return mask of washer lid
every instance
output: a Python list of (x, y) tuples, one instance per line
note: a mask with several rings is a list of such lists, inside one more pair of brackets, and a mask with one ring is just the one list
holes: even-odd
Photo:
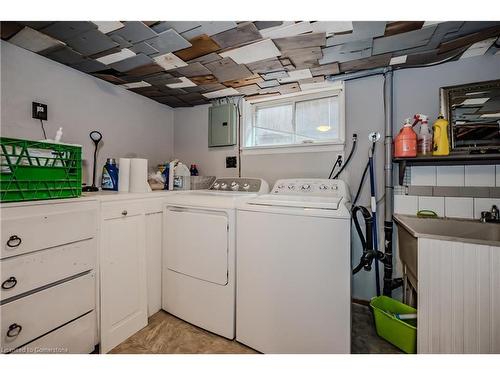
[(249, 200), (247, 203), (253, 205), (273, 206), (305, 208), (316, 209), (337, 210), (343, 198), (341, 197), (329, 197), (307, 196), (290, 195), (280, 194), (282, 195), (274, 194), (264, 194)]

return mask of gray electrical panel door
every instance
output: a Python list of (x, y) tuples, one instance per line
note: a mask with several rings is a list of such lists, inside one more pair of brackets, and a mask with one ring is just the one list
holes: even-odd
[(225, 104), (213, 106), (209, 108), (209, 118), (208, 141), (208, 147), (219, 147), (236, 145), (236, 134), (237, 112), (236, 105), (232, 103)]

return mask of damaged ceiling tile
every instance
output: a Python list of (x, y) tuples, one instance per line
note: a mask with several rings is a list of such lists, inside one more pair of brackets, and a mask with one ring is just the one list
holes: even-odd
[(478, 42), (477, 42), (472, 45), (461, 55), (460, 59), (469, 58), (471, 57), (484, 55), (489, 48), (493, 45), (497, 39), (498, 38), (494, 37)]
[(166, 71), (182, 67), (189, 65), (188, 64), (178, 57), (172, 53), (167, 53), (162, 55), (154, 57), (153, 60), (159, 65), (163, 67)]
[(318, 21), (316, 22), (312, 22), (311, 25), (312, 31), (316, 33), (325, 33), (329, 36), (335, 33), (342, 33), (347, 32), (353, 30), (353, 25), (352, 21)]
[(397, 65), (406, 63), (407, 57), (407, 55), (403, 55), (399, 56), (393, 57), (390, 59), (389, 65)]
[(344, 50), (344, 45), (338, 45), (323, 49), (323, 58), (318, 61), (322, 65), (334, 62), (342, 63), (348, 61), (362, 59), (371, 56), (372, 52), (371, 46), (366, 48), (353, 51), (348, 50)]
[(208, 54), (189, 60), (188, 59), (188, 63), (193, 63), (198, 62), (202, 64), (206, 64), (214, 61), (222, 59), (222, 57), (216, 53), (214, 52)]
[(252, 72), (257, 73), (265, 73), (273, 71), (281, 70), (284, 68), (283, 67), (280, 61), (276, 58), (270, 58), (272, 59), (267, 59), (246, 64), (249, 70), (250, 69)]
[(257, 82), (257, 85), (261, 88), (267, 88), (276, 86), (280, 84), (278, 81), (279, 80), (270, 80), (266, 81), (262, 80), (264, 81)]
[(15, 22), (5, 21), (1, 21), (0, 24), (0, 30), (1, 38), (5, 40), (9, 39), (11, 37), (24, 28), (21, 24)]
[(236, 28), (235, 28), (213, 35), (212, 38), (220, 47), (222, 49), (233, 47), (258, 40), (260, 40), (262, 37), (260, 33), (254, 24), (250, 22), (239, 24)]
[(397, 22), (391, 22), (387, 24), (384, 35), (387, 36), (395, 35), (421, 29), (424, 25), (424, 21), (399, 21)]
[(312, 68), (310, 70), (312, 75), (314, 76), (331, 75), (335, 75), (340, 73), (338, 61), (333, 63), (327, 64), (319, 66), (320, 67)]
[(210, 74), (209, 75), (199, 76), (194, 77), (190, 77), (190, 79), (194, 82), (199, 85), (205, 85), (214, 83), (218, 83), (218, 81), (216, 77), (214, 75)]
[(273, 41), (280, 50), (287, 50), (305, 48), (326, 46), (326, 33), (309, 33), (311, 34), (306, 34), (290, 37), (274, 39)]
[(469, 46), (475, 43), (488, 38), (497, 36), (500, 32), (500, 26), (495, 26), (490, 28), (464, 36), (445, 42), (441, 43), (438, 48), (440, 53), (447, 52), (456, 49)]
[(92, 75), (96, 77), (111, 83), (116, 84), (123, 84), (127, 82), (121, 79), (121, 78), (111, 74), (107, 74), (93, 73)]
[(148, 87), (152, 85), (144, 81), (140, 81), (138, 82), (128, 83), (121, 85), (123, 87), (129, 89), (135, 88)]
[(237, 88), (237, 90), (240, 94), (247, 95), (254, 95), (259, 93), (260, 89), (260, 87), (256, 84), (251, 84), (253, 85), (242, 86)]
[(377, 38), (373, 39), (373, 54), (375, 55), (407, 49), (422, 46), (428, 44), (435, 31), (437, 26), (432, 26), (422, 29), (416, 30), (394, 35)]
[(240, 79), (252, 76), (252, 72), (243, 64), (236, 64), (229, 56), (224, 58), (210, 63), (205, 65), (220, 82), (229, 81)]
[(259, 74), (255, 74), (251, 76), (246, 78), (236, 80), (228, 81), (223, 82), (224, 85), (235, 88), (252, 84), (257, 84), (263, 81)]
[(39, 31), (61, 41), (65, 42), (67, 40), (75, 37), (80, 34), (93, 29), (97, 29), (97, 25), (91, 22), (87, 21), (63, 21), (51, 23), (49, 26), (44, 27)]
[(101, 32), (96, 29), (92, 29), (90, 30), (79, 34), (73, 38), (67, 40), (66, 42), (68, 46), (85, 56), (94, 55), (105, 51), (110, 50), (119, 46), (119, 44), (115, 42), (110, 38)]
[(102, 63), (107, 65), (121, 61), (134, 56), (137, 55), (132, 51), (130, 49), (124, 48), (118, 52), (98, 58), (96, 60)]
[(312, 78), (312, 75), (309, 69), (304, 69), (300, 70), (288, 71), (288, 77), (277, 78), (278, 82), (280, 82), (280, 84), (291, 82), (295, 82), (299, 80), (310, 78)]
[(279, 56), (281, 55), (281, 53), (271, 39), (267, 39), (258, 42), (224, 52), (219, 55), (224, 58), (228, 57), (232, 58), (236, 63), (241, 64), (246, 64), (254, 62)]
[(136, 68), (141, 66), (146, 65), (153, 63), (153, 60), (146, 55), (142, 54), (139, 54), (132, 57), (108, 65), (117, 71), (124, 72), (129, 71)]
[(84, 56), (68, 47), (64, 46), (65, 47), (55, 49), (51, 49), (47, 54), (43, 53), (43, 55), (50, 59), (51, 59), (60, 63), (69, 65), (74, 64), (81, 62), (85, 59)]
[(145, 40), (150, 39), (158, 35), (150, 28), (142, 22), (138, 21), (125, 21), (123, 27), (117, 30), (113, 31), (110, 35), (118, 35), (128, 42), (133, 44), (141, 42)]
[(339, 64), (340, 70), (342, 72), (365, 70), (371, 69), (379, 67), (384, 67), (388, 65), (392, 56), (389, 52), (388, 54), (379, 55), (375, 55), (367, 58), (356, 60), (349, 61)]
[(281, 26), (283, 23), (283, 21), (256, 21), (252, 22), (254, 23), (258, 30), (266, 29), (268, 28)]
[(141, 53), (148, 55), (159, 54), (159, 51), (146, 42), (144, 42), (146, 41), (135, 44), (129, 49), (136, 53), (136, 54)]
[(260, 30), (260, 32), (263, 38), (273, 38), (271, 39), (288, 37), (310, 32), (314, 31), (313, 30), (310, 23), (311, 22), (303, 21), (301, 22), (291, 22), (283, 23), (283, 25)]
[(180, 88), (187, 87), (196, 86), (196, 83), (192, 82), (192, 81), (185, 77), (180, 77), (181, 82), (174, 83), (168, 84), (166, 86), (172, 89), (176, 88)]
[(189, 40), (191, 47), (177, 51), (176, 54), (177, 56), (186, 61), (191, 60), (212, 52), (219, 51), (220, 47), (211, 37), (205, 34), (203, 34)]
[(262, 74), (261, 73), (261, 77), (265, 80), (268, 80), (281, 79), (289, 77), (289, 75), (287, 71), (283, 70), (281, 71), (270, 72)]
[(191, 39), (199, 36), (203, 34), (210, 36), (220, 33), (233, 28), (237, 27), (236, 22), (230, 21), (201, 21), (199, 26), (190, 30), (181, 33), (183, 37), (187, 39)]
[(233, 88), (226, 88), (221, 90), (209, 92), (202, 94), (205, 98), (210, 99), (211, 99), (228, 96), (241, 95), (238, 91)]
[(165, 70), (162, 67), (155, 63), (151, 63), (153, 64), (144, 65), (125, 72), (128, 75), (132, 76), (143, 77), (162, 72)]
[(200, 26), (200, 21), (163, 21), (151, 27), (156, 33), (160, 33), (165, 31), (169, 29), (173, 29), (180, 34), (189, 30), (191, 30)]
[(86, 73), (91, 73), (98, 72), (108, 69), (107, 65), (101, 63), (95, 60), (89, 59), (91, 58), (87, 58), (82, 61), (74, 64), (70, 64), (71, 67), (75, 69)]
[(203, 76), (210, 75), (211, 71), (205, 67), (205, 66), (198, 62), (194, 63), (191, 63), (186, 66), (177, 68), (176, 71), (183, 76), (188, 77)]
[(93, 21), (99, 31), (105, 34), (115, 31), (124, 27), (124, 23), (117, 21)]
[(37, 53), (65, 46), (65, 43), (51, 37), (28, 27), (24, 27), (23, 29), (9, 39), (9, 42), (27, 50)]
[(340, 34), (336, 34), (328, 38), (326, 45), (327, 47), (341, 44), (359, 40), (370, 39), (384, 35), (387, 22), (385, 21), (353, 21), (353, 31), (350, 33)]
[(173, 29), (169, 29), (159, 34), (155, 37), (146, 41), (149, 45), (157, 50), (159, 54), (174, 52), (188, 48), (193, 45), (189, 42)]

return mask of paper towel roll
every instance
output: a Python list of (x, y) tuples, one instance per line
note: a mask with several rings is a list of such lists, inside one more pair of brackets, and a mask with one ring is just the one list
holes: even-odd
[(136, 193), (143, 192), (148, 192), (149, 185), (147, 181), (148, 164), (148, 160), (146, 159), (132, 158), (130, 164), (130, 186), (129, 190)]
[(118, 187), (118, 191), (121, 192), (129, 192), (130, 176), (130, 167), (131, 159), (127, 158), (120, 158), (119, 161), (119, 170)]

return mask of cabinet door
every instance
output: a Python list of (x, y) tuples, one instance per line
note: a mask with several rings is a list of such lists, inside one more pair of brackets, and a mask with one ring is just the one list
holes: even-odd
[(147, 275), (148, 316), (150, 316), (157, 312), (161, 309), (161, 278), (162, 256), (162, 222), (163, 216), (161, 212), (159, 212), (146, 214), (146, 253)]
[(101, 334), (101, 352), (107, 352), (139, 330), (147, 325), (147, 294), (145, 252), (146, 243), (145, 230), (145, 217), (143, 213), (135, 213), (116, 217), (109, 216), (102, 220), (101, 235)]

